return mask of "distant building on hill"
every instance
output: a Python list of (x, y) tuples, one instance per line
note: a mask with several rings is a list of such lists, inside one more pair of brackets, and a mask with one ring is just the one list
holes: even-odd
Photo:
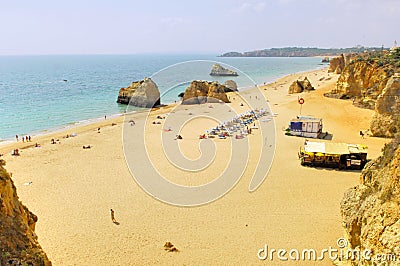
[(395, 39), (393, 47), (389, 50), (391, 51), (394, 51), (398, 48), (397, 43), (397, 42)]

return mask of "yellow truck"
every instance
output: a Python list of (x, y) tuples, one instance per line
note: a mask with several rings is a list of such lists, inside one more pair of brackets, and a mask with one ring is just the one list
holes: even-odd
[(367, 152), (368, 148), (366, 145), (358, 144), (335, 143), (329, 142), (318, 142), (310, 141), (306, 140), (304, 144), (300, 149), (299, 154), (298, 154), (301, 161), (301, 165), (328, 167), (343, 169), (362, 169), (367, 161)]

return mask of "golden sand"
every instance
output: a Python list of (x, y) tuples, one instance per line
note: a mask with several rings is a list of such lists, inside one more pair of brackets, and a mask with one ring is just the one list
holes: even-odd
[[(281, 264), (275, 259), (273, 263), (257, 259), (257, 251), (266, 244), (271, 248), (298, 249), (311, 248), (321, 250), (330, 246), (336, 247), (336, 240), (343, 235), (339, 204), (345, 190), (358, 184), (360, 172), (318, 168), (301, 167), (296, 153), (305, 139), (285, 135), (283, 130), (291, 119), (299, 114), (298, 95), (288, 95), (287, 90), (292, 81), (306, 75), (317, 91), (299, 94), (305, 99), (301, 114), (322, 117), (324, 122), (324, 130), (333, 134), (333, 141), (365, 144), (369, 146), (369, 158), (376, 158), (386, 140), (372, 137), (360, 138), (359, 131), (368, 129), (373, 111), (354, 107), (351, 101), (337, 100), (323, 97), (323, 93), (331, 89), (337, 79), (337, 75), (329, 74), (331, 80), (318, 81), (323, 77), (329, 77), (325, 69), (306, 73), (289, 75), (261, 89), (268, 100), (275, 117), (277, 143), (273, 165), (263, 184), (253, 193), (248, 193), (248, 185), (258, 161), (255, 155), (260, 148), (261, 138), (257, 131), (249, 137), (252, 151), (247, 168), (239, 182), (229, 193), (215, 202), (198, 207), (179, 207), (163, 203), (146, 194), (133, 179), (125, 162), (122, 144), (123, 116), (35, 138), (31, 143), (13, 143), (0, 147), (0, 153), (5, 153), (6, 169), (11, 172), (21, 200), (32, 211), (39, 217), (36, 228), (39, 241), (54, 265), (196, 265), (200, 264), (229, 265)], [(215, 163), (198, 176), (182, 174), (163, 157), (159, 137), (164, 125), (154, 125), (150, 123), (146, 135), (150, 157), (156, 162), (155, 167), (172, 181), (184, 185), (198, 185), (211, 181), (219, 172), (223, 171), (229, 159), (229, 140), (215, 140), (217, 151)], [(194, 159), (200, 156), (198, 135), (215, 125), (214, 121), (204, 118), (184, 127), (180, 133), (185, 137), (179, 143), (181, 151), (187, 158)], [(174, 106), (168, 106), (152, 112), (149, 122), (174, 110)], [(242, 111), (239, 96), (229, 96), (236, 99), (230, 104), (235, 110)], [(179, 252), (169, 252), (163, 248), (166, 242), (171, 242)], [(10, 156), (10, 150), (19, 146), (21, 157)], [(110, 208), (115, 209), (115, 217), (119, 225), (112, 223), (110, 216)], [(199, 107), (188, 106), (187, 112), (195, 112)], [(327, 257), (320, 265), (333, 265)], [(59, 144), (50, 144), (51, 138), (60, 139)], [(63, 138), (75, 131), (78, 136), (71, 138)], [(145, 119), (144, 114), (137, 114), (135, 120)], [(314, 262), (300, 262), (299, 265), (313, 265)], [(246, 90), (243, 95), (253, 94), (254, 90)], [(91, 149), (82, 149), (82, 145), (91, 145)], [(37, 142), (41, 144), (40, 148), (31, 147)]]

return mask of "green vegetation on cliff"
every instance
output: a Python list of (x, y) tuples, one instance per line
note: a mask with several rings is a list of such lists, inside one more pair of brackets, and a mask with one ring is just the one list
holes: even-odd
[(397, 72), (400, 71), (400, 48), (398, 48), (394, 50), (389, 52), (390, 51), (373, 51), (368, 53), (358, 54), (354, 61), (355, 62), (366, 62), (373, 65), (378, 68), (383, 68), (390, 75), (392, 75)]

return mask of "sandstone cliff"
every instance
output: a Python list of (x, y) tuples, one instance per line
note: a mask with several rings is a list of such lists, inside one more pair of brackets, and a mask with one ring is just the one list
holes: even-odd
[(156, 84), (149, 78), (145, 78), (144, 80), (133, 82), (129, 86), (125, 88), (121, 88), (119, 91), (117, 102), (123, 104), (127, 104), (139, 107), (146, 108), (151, 108), (155, 106), (160, 105), (160, 93)]
[(292, 83), (289, 88), (288, 93), (291, 94), (296, 93), (300, 93), (304, 91), (309, 91), (314, 90), (314, 88), (311, 84), (311, 83), (306, 76), (304, 79), (305, 80), (297, 80)]
[(343, 70), (345, 65), (344, 61), (344, 57), (343, 54), (337, 57), (334, 57), (330, 59), (330, 65), (328, 71), (328, 73), (332, 73), (341, 74), (342, 70)]
[(211, 71), (210, 75), (213, 76), (238, 76), (237, 72), (233, 71), (229, 69), (225, 68), (218, 64), (214, 64)]
[(382, 156), (366, 165), (361, 175), (361, 184), (347, 191), (344, 196), (341, 203), (341, 212), (345, 229), (345, 233), (349, 243), (349, 247), (353, 249), (357, 248), (362, 251), (366, 249), (372, 250), (373, 254), (395, 254), (397, 257), (397, 262), (391, 262), (387, 264), (377, 264), (371, 261), (365, 260), (349, 262), (352, 265), (400, 265), (400, 168), (400, 137), (398, 136), (391, 143), (385, 146)]
[(339, 77), (336, 85), (335, 92), (339, 98), (357, 98), (362, 106), (368, 108), (373, 109), (376, 101), (386, 84), (389, 78), (393, 73), (387, 71), (383, 68), (377, 67), (377, 66), (366, 61), (357, 61), (346, 66)]
[(328, 73), (332, 73), (341, 74), (346, 65), (348, 65), (352, 60), (355, 55), (356, 54), (350, 53), (348, 54), (342, 54), (339, 56), (331, 58), (329, 62), (330, 64), (330, 66), (328, 70)]
[(9, 175), (3, 167), (4, 161), (0, 159), (0, 192), (1, 196), (0, 201), (0, 242), (1, 254), (0, 259), (1, 265), (42, 265), (46, 266), (51, 265), (51, 263), (37, 241), (37, 237), (34, 231), (37, 220), (37, 216), (31, 212), (19, 201), (14, 184)]
[[(360, 185), (346, 191), (341, 203), (341, 211), (345, 233), (349, 243), (349, 248), (363, 251), (368, 249), (372, 251), (372, 258), (379, 253), (391, 260), (381, 261), (366, 260), (363, 256), (360, 261), (346, 261), (347, 265), (400, 265), (400, 122), (399, 118), (400, 108), (400, 77), (397, 73), (390, 76), (381, 88), (383, 82), (376, 78), (381, 75), (382, 80), (387, 78), (383, 72), (390, 74), (400, 68), (400, 50), (384, 54), (384, 61), (368, 60), (371, 65), (357, 68), (359, 70), (364, 69), (375, 73), (376, 77), (367, 78), (359, 74), (353, 76), (355, 84), (361, 80), (376, 80), (374, 90), (369, 93), (376, 96), (375, 115), (371, 124), (371, 131), (376, 135), (389, 136), (393, 137), (392, 142), (384, 146), (382, 156), (375, 160), (370, 162), (365, 166), (360, 178)], [(363, 75), (371, 76), (367, 72)], [(393, 261), (394, 256), (397, 261)]]
[(376, 113), (371, 123), (371, 130), (374, 136), (378, 136), (393, 137), (396, 129), (393, 125), (398, 122), (399, 103), (398, 98), (400, 89), (398, 83), (398, 73), (400, 70), (400, 49), (389, 51), (382, 51), (370, 53), (356, 54), (339, 57), (331, 61), (330, 71), (340, 69), (344, 66), (339, 77), (335, 88), (330, 92), (325, 94), (326, 96), (344, 99), (353, 99), (355, 104), (364, 108), (374, 109)]
[(370, 129), (374, 136), (389, 137), (394, 137), (400, 127), (400, 76), (396, 74), (390, 77), (385, 87), (377, 98), (375, 108), (375, 114), (371, 122)]
[(227, 88), (223, 85), (219, 84), (218, 82), (198, 81), (192, 81), (189, 87), (185, 90), (182, 101), (182, 104), (197, 104), (217, 102), (221, 101), (226, 103), (230, 102), (225, 92)]

